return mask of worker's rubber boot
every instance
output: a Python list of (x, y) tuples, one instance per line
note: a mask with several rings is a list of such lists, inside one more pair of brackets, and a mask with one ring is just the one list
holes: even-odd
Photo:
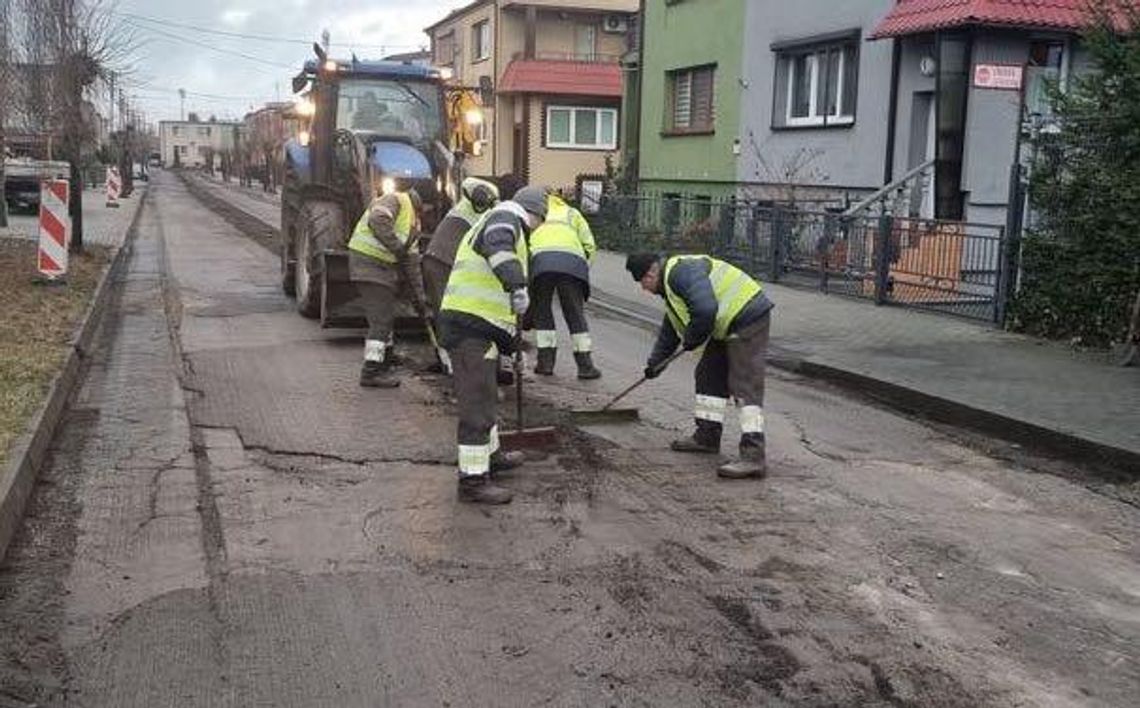
[(509, 503), (514, 495), (507, 489), (493, 483), (488, 475), (460, 476), (458, 483), (458, 497), (461, 502), (492, 505), (500, 505)]
[(765, 442), (763, 433), (751, 433), (742, 436), (739, 447), (741, 457), (739, 461), (729, 463), (719, 466), (717, 473), (719, 477), (727, 479), (763, 479), (766, 475), (766, 465)]
[(722, 425), (711, 421), (697, 419), (695, 432), (690, 436), (673, 441), (670, 446), (672, 450), (679, 452), (706, 454), (718, 454), (720, 450), (720, 444), (722, 432)]
[(372, 388), (395, 388), (400, 386), (400, 380), (393, 375), (390, 365), (385, 362), (365, 361), (362, 368), (360, 378), (360, 386)]
[(538, 375), (549, 376), (553, 376), (556, 359), (557, 348), (539, 348), (537, 351), (537, 359), (534, 373)]
[(574, 356), (578, 369), (577, 378), (581, 380), (592, 380), (600, 378), (602, 374), (594, 365), (592, 361), (592, 356), (590, 352), (576, 352)]
[(492, 454), (490, 458), (490, 471), (493, 475), (515, 469), (521, 466), (525, 461), (525, 454), (520, 451), (507, 451), (499, 450)]

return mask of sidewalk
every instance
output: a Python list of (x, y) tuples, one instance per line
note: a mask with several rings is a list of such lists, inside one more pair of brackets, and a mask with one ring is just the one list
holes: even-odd
[[(139, 182), (130, 198), (120, 200), (120, 208), (106, 208), (105, 192), (101, 189), (86, 189), (83, 194), (84, 216), (84, 243), (89, 244), (116, 247), (121, 245), (126, 236), (130, 224), (147, 188), (146, 183)], [(0, 228), (0, 238), (25, 238), (33, 240), (38, 239), (38, 216), (33, 214), (10, 214), (8, 228)]]
[[(967, 321), (786, 287), (764, 285), (775, 306), (772, 334), (773, 357), (807, 373), (820, 375), (902, 403), (906, 407), (1001, 435), (1080, 453), (1102, 454), (1136, 474), (1140, 467), (1140, 371), (1113, 366), (1107, 357), (1073, 351), (1065, 346), (1005, 332)], [(643, 293), (624, 268), (624, 255), (601, 251), (593, 263), (592, 280), (595, 300), (659, 319), (663, 314), (663, 301)], [(651, 344), (647, 338), (645, 350), (635, 355), (647, 355)]]

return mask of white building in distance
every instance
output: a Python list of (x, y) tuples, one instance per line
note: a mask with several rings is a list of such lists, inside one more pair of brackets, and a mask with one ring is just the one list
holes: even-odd
[(186, 121), (160, 121), (159, 128), (160, 151), (162, 162), (165, 167), (198, 167), (204, 165), (211, 150), (216, 157), (224, 151), (233, 149), (241, 129), (241, 123), (231, 122), (188, 120)]

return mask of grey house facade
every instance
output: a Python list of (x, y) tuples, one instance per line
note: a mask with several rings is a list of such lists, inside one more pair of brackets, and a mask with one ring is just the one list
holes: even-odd
[[(1067, 12), (986, 0), (959, 2), (957, 15), (935, 0), (801, 0), (795, 4), (775, 0), (746, 1), (736, 160), (738, 197), (758, 199), (780, 199), (845, 209), (897, 180), (910, 191), (912, 215), (999, 225), (1006, 223), (1012, 166), (1020, 160), (1019, 147), (1028, 124), (1049, 125), (1045, 86), (1050, 79), (1062, 82), (1088, 65), (1076, 36), (1085, 21), (1080, 0), (1073, 0)], [(999, 16), (984, 11), (990, 5), (1012, 7), (1018, 12)]]

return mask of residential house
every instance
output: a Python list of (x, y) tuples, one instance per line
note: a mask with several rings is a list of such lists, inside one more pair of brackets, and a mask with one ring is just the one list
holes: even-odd
[(429, 67), (432, 63), (432, 54), (430, 50), (422, 49), (411, 52), (406, 52), (388, 55), (383, 58), (386, 61), (394, 61)]
[(211, 155), (220, 156), (224, 151), (232, 150), (239, 137), (242, 127), (242, 123), (212, 121), (207, 123), (196, 120), (174, 121), (159, 121), (159, 138), (161, 159), (164, 166), (199, 167), (208, 164)]
[(479, 89), (484, 97), (484, 118), (481, 130), (481, 154), (470, 159), (468, 166), (471, 173), (489, 175), (516, 174), (528, 181), (563, 189), (574, 188), (579, 176), (603, 174), (607, 156), (615, 155), (621, 142), (620, 118), (622, 90), (620, 58), (628, 49), (627, 39), (638, 8), (638, 0), (475, 0), (427, 28), (435, 65), (452, 68), (456, 84)]
[[(1021, 117), (1048, 114), (1045, 85), (1087, 65), (1076, 36), (1087, 21), (1083, 0), (1054, 0), (1048, 4), (992, 0), (805, 0), (792, 4), (776, 0), (668, 0), (646, 3), (640, 61), (641, 119), (636, 153), (642, 190), (765, 199), (786, 199), (793, 191), (797, 201), (818, 201), (820, 206), (845, 207), (903, 177), (916, 183), (914, 207), (920, 215), (1004, 225), (1011, 173), (1024, 123)], [(716, 41), (692, 42), (693, 37), (716, 37)]]

